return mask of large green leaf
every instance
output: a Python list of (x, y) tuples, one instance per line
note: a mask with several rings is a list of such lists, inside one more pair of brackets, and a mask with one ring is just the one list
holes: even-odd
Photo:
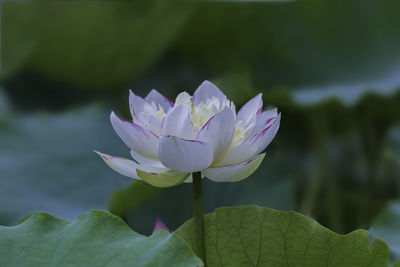
[[(369, 245), (369, 233), (364, 230), (357, 230), (346, 235), (339, 235), (319, 225), (316, 221), (292, 211), (286, 212), (254, 206), (241, 206), (243, 207), (219, 208), (213, 213), (205, 215), (205, 240), (207, 260), (207, 266), (316, 266), (334, 266), (349, 267), (374, 266), (379, 267), (386, 266), (389, 256), (389, 250), (384, 241), (375, 238)], [(193, 246), (194, 235), (193, 222), (191, 219), (175, 232)]]
[(398, 260), (399, 267), (400, 265), (400, 202), (393, 202), (388, 204), (386, 208), (376, 219), (369, 230), (372, 236), (382, 238), (387, 242), (392, 253), (391, 258), (392, 261)]
[(113, 130), (107, 119), (109, 114), (98, 107), (93, 106), (57, 114), (42, 113), (30, 115), (16, 115), (11, 113), (6, 117), (0, 129), (0, 224), (7, 225), (13, 225), (27, 215), (37, 211), (49, 212), (62, 219), (72, 219), (91, 209), (105, 209), (107, 205), (107, 200), (111, 192), (128, 184), (132, 180), (111, 172), (106, 172), (103, 161), (97, 157), (93, 150), (107, 151), (112, 154), (121, 155), (128, 152)]
[(0, 266), (16, 267), (31, 266), (134, 266), (201, 266), (202, 262), (185, 243), (176, 236), (165, 231), (156, 231), (149, 237), (143, 236), (133, 231), (119, 218), (107, 212), (101, 211), (91, 211), (80, 216), (76, 220), (71, 222), (58, 219), (46, 213), (35, 213), (18, 225), (11, 227), (0, 226)]

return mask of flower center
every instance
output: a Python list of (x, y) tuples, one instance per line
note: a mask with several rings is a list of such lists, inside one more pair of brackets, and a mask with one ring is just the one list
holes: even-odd
[(202, 102), (197, 106), (193, 106), (195, 105), (191, 104), (192, 115), (191, 117), (193, 125), (196, 130), (201, 127), (214, 115), (218, 112), (220, 111), (220, 102), (218, 98), (214, 97), (210, 98), (212, 99), (207, 99), (206, 103)]
[(205, 125), (209, 119), (217, 113), (221, 111), (226, 107), (230, 108), (234, 108), (234, 107), (233, 103), (228, 100), (225, 100), (227, 101), (221, 103), (219, 99), (215, 97), (210, 98), (212, 99), (207, 99), (206, 103), (202, 102), (199, 105), (195, 106), (192, 104), (190, 104), (192, 113), (191, 114), (191, 119), (195, 130)]

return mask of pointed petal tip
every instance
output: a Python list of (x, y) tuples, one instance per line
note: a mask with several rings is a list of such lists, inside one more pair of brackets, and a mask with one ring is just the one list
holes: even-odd
[(156, 219), (153, 231), (154, 233), (157, 230), (164, 230), (168, 232), (172, 232), (169, 229), (159, 217), (156, 217)]
[(216, 97), (217, 98), (222, 102), (226, 101), (227, 98), (220, 88), (211, 82), (207, 80), (205, 80), (199, 85), (193, 94), (192, 99), (192, 103), (196, 105), (202, 102), (205, 102), (212, 97)]
[(129, 100), (132, 101), (133, 97), (137, 96), (136, 95), (130, 88), (129, 91)]
[(111, 160), (115, 158), (120, 158), (116, 156), (114, 156), (107, 154), (94, 150), (95, 153), (98, 154), (107, 164), (107, 161)]
[(237, 118), (238, 120), (247, 121), (253, 117), (259, 115), (262, 111), (263, 106), (262, 93), (259, 93), (259, 94), (252, 98), (248, 101), (241, 107), (237, 113)]
[(152, 89), (147, 95), (144, 99), (149, 103), (153, 101), (157, 104), (155, 105), (161, 105), (167, 112), (172, 106), (173, 108), (174, 104), (173, 102), (158, 91), (156, 89)]
[(107, 157), (108, 155), (98, 151), (94, 150), (94, 152), (100, 156), (103, 160), (107, 159)]
[(203, 85), (207, 84), (215, 86), (215, 83), (214, 85), (211, 81), (207, 80), (204, 80), (200, 85), (200, 86)]
[(117, 120), (118, 121), (125, 123), (132, 123), (121, 118), (112, 111), (110, 114), (110, 120), (113, 125), (113, 121)]

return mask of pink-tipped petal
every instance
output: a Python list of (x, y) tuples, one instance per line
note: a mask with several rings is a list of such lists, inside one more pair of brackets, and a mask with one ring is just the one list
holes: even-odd
[(255, 126), (252, 130), (251, 134), (249, 135), (251, 136), (255, 134), (259, 133), (274, 122), (278, 116), (278, 114), (277, 109), (270, 109), (272, 110), (267, 110), (262, 112), (257, 116)]
[(130, 90), (129, 91), (129, 104), (130, 110), (132, 117), (135, 122), (139, 120), (139, 115), (144, 109), (145, 105), (149, 104), (141, 97), (135, 94)]
[(157, 135), (161, 135), (162, 131), (162, 121), (156, 117), (150, 114), (142, 112), (141, 114), (140, 112), (138, 119), (137, 124), (144, 127)]
[(177, 137), (171, 136), (161, 136), (158, 146), (158, 156), (162, 164), (168, 168), (182, 172), (195, 172), (200, 171), (210, 166), (213, 160), (213, 149), (211, 145), (205, 142), (198, 141), (194, 140), (185, 140)]
[(242, 107), (237, 114), (237, 120), (242, 120), (240, 121), (246, 122), (248, 121), (257, 115), (257, 113), (261, 112), (263, 104), (262, 99), (262, 95), (261, 93), (256, 96), (250, 100), (244, 105)]
[(173, 102), (154, 89), (152, 89), (149, 94), (145, 97), (145, 100), (150, 103), (153, 102), (157, 105), (157, 109), (159, 104), (164, 110), (166, 112), (174, 105)]
[(209, 179), (216, 182), (236, 182), (244, 179), (251, 175), (254, 171), (258, 168), (265, 156), (265, 152), (248, 161), (241, 163), (228, 166), (221, 167), (209, 168), (203, 171), (202, 170), (202, 174)]
[(134, 123), (122, 120), (118, 117), (112, 112), (110, 116), (111, 123), (115, 131), (118, 135), (129, 148), (142, 156), (150, 159), (157, 160), (157, 150), (158, 136), (153, 133), (145, 128), (141, 126)]
[(156, 217), (156, 219), (154, 227), (153, 232), (157, 230), (164, 230), (168, 232), (170, 232), (170, 230), (168, 228), (159, 217)]
[(260, 132), (248, 138), (242, 143), (228, 151), (222, 158), (222, 159), (215, 164), (215, 166), (225, 166), (240, 163), (246, 161), (251, 158), (257, 155), (261, 152), (268, 146), (275, 136), (279, 128), (280, 124), (280, 114), (271, 125), (269, 125), (264, 129)]
[(235, 129), (234, 116), (233, 112), (230, 108), (226, 107), (224, 109), (216, 114), (208, 120), (206, 124), (199, 129), (197, 133), (197, 140), (203, 141), (208, 143), (212, 145), (214, 152), (214, 160), (218, 159), (223, 153), (225, 153), (230, 146), (233, 138)]
[(208, 99), (212, 99), (210, 98), (215, 97), (219, 99), (221, 104), (227, 100), (227, 98), (221, 90), (216, 86), (212, 83), (206, 80), (197, 88), (193, 95), (192, 99), (192, 103), (195, 105), (199, 105), (201, 102), (206, 103)]
[(105, 162), (108, 166), (118, 173), (125, 176), (135, 179), (137, 179), (141, 180), (137, 173), (137, 170), (140, 170), (148, 172), (157, 173), (162, 173), (167, 171), (169, 170), (164, 167), (159, 167), (147, 166), (139, 164), (131, 160), (119, 157), (113, 156), (103, 153), (95, 151)]
[(99, 152), (95, 151), (105, 162), (109, 167), (118, 173), (125, 176), (135, 179), (141, 180), (141, 178), (137, 175), (136, 170), (138, 166), (138, 164), (130, 160), (113, 156), (109, 155)]
[(170, 135), (185, 139), (195, 139), (196, 133), (193, 125), (191, 119), (191, 111), (189, 106), (181, 104), (182, 105), (177, 105), (172, 108), (165, 117), (162, 127), (163, 135)]

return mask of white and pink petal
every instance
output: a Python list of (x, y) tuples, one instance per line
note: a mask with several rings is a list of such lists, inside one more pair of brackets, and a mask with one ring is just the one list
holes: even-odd
[(168, 113), (165, 117), (162, 125), (163, 135), (167, 135), (176, 136), (180, 138), (187, 139), (195, 139), (196, 133), (193, 124), (191, 120), (191, 110), (189, 106), (181, 104), (182, 105), (175, 105)]
[(280, 124), (280, 114), (277, 119), (273, 123), (269, 125), (260, 132), (248, 138), (237, 146), (229, 150), (222, 158), (222, 159), (215, 163), (215, 166), (225, 166), (240, 163), (245, 161), (257, 155), (261, 152), (268, 146), (275, 136), (279, 128)]
[(145, 98), (145, 100), (149, 103), (154, 102), (157, 108), (160, 106), (163, 108), (165, 112), (169, 112), (167, 111), (174, 106), (173, 102), (167, 98), (157, 91), (157, 90), (154, 89), (150, 91), (150, 92)]
[(197, 88), (193, 95), (192, 99), (192, 103), (195, 105), (199, 105), (201, 102), (206, 103), (209, 98), (210, 100), (213, 96), (219, 99), (221, 106), (227, 99), (227, 98), (223, 92), (216, 86), (212, 83), (206, 80)]
[(150, 114), (142, 112), (143, 113), (140, 113), (138, 117), (139, 119), (138, 124), (146, 128), (157, 135), (161, 135), (162, 133), (162, 121), (156, 117)]
[(157, 146), (159, 137), (152, 132), (141, 126), (137, 124), (123, 120), (118, 117), (112, 112), (110, 116), (111, 123), (115, 131), (122, 140), (130, 149), (135, 151), (142, 156), (150, 159), (157, 160)]
[(265, 156), (265, 152), (245, 162), (223, 167), (215, 167), (209, 168), (203, 171), (202, 170), (202, 174), (209, 179), (215, 182), (236, 182), (244, 179), (251, 175), (259, 167)]
[(206, 142), (212, 145), (214, 153), (214, 160), (216, 160), (227, 151), (231, 144), (234, 136), (235, 128), (234, 116), (233, 112), (230, 108), (226, 107), (222, 110), (209, 119), (205, 125), (198, 129), (197, 134), (197, 140), (201, 141)]
[(185, 92), (181, 92), (176, 98), (175, 101), (175, 105), (182, 104), (190, 105), (192, 100), (192, 98), (188, 93), (184, 91)]
[(113, 156), (103, 153), (95, 151), (105, 162), (108, 166), (118, 173), (125, 176), (135, 179), (141, 179), (137, 174), (137, 169), (139, 169), (147, 172), (151, 172), (156, 173), (154, 172), (162, 173), (160, 172), (165, 172), (168, 170), (165, 168), (160, 168), (151, 166), (147, 166), (139, 164), (131, 160), (119, 157)]
[(238, 120), (245, 122), (245, 123), (254, 118), (257, 114), (261, 112), (263, 104), (262, 98), (262, 94), (261, 93), (256, 96), (250, 100), (244, 105), (242, 107), (238, 112), (236, 118)]
[(139, 114), (144, 111), (146, 105), (149, 105), (148, 102), (141, 97), (135, 94), (130, 90), (129, 93), (129, 103), (130, 111), (134, 122), (139, 120)]
[(274, 109), (272, 109), (264, 111), (259, 114), (256, 119), (255, 126), (252, 130), (251, 134), (249, 135), (251, 136), (260, 132), (273, 123), (278, 117), (278, 113), (276, 108)]
[(158, 146), (158, 156), (161, 163), (168, 168), (181, 172), (195, 172), (203, 170), (210, 166), (213, 161), (213, 149), (211, 145), (205, 142), (194, 140), (186, 140), (173, 136), (161, 136)]

